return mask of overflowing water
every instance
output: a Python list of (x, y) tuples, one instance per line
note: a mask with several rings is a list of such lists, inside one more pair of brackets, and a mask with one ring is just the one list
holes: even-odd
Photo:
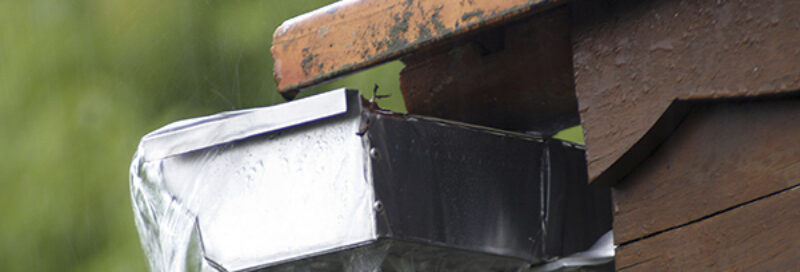
[[(444, 187), (431, 186), (424, 178), (412, 178), (421, 182), (411, 187), (408, 180), (378, 201), (374, 173), (417, 170), (416, 164), (398, 164), (396, 160), (417, 161), (386, 149), (378, 151), (376, 143), (387, 144), (389, 138), (377, 132), (366, 135), (361, 132), (366, 121), (355, 92), (342, 90), (295, 102), (290, 106), (279, 106), (225, 113), (177, 122), (146, 135), (140, 143), (130, 168), (130, 186), (136, 225), (152, 272), (279, 271), (524, 271), (531, 268), (531, 262), (553, 261), (543, 238), (550, 233), (551, 200), (563, 198), (563, 186), (552, 187), (550, 144), (539, 139), (530, 142), (504, 132), (435, 120), (421, 121), (415, 118), (375, 121), (373, 131), (396, 134), (403, 131), (387, 124), (399, 124), (434, 135), (433, 130), (461, 131), (464, 136), (482, 134), (493, 139), (519, 142), (514, 147), (531, 144), (532, 150), (542, 150), (540, 173), (530, 177), (531, 182), (539, 182), (538, 194), (531, 194), (530, 203), (539, 203), (503, 219), (535, 213), (542, 226), (530, 225), (540, 233), (528, 240), (541, 248), (537, 256), (525, 251), (518, 254), (508, 244), (529, 232), (527, 225), (506, 225), (486, 219), (499, 217), (481, 216), (455, 224), (435, 214), (427, 215), (444, 221), (411, 231), (419, 222), (407, 226), (388, 219), (384, 203), (392, 207), (391, 217), (424, 218), (429, 207), (401, 206), (397, 200), (408, 199), (389, 194), (416, 196), (416, 192), (442, 190), (427, 200), (434, 209), (456, 205), (452, 212), (466, 212), (491, 206), (500, 202), (481, 202), (472, 197), (484, 190), (497, 190), (488, 200), (499, 200), (519, 192), (504, 192), (497, 183), (474, 183), (478, 189), (454, 190), (470, 184), (438, 180)], [(559, 269), (576, 264), (598, 264), (609, 260), (607, 250), (599, 253), (579, 254), (550, 267)], [(484, 222), (498, 224), (476, 232), (468, 232), (470, 227), (477, 227)], [(390, 144), (410, 148), (417, 146), (394, 138)], [(436, 152), (457, 158), (459, 153), (446, 148)], [(465, 164), (463, 160), (450, 159), (457, 164), (440, 164), (455, 168)], [(494, 236), (493, 231), (523, 235)], [(556, 146), (578, 152), (573, 145)], [(441, 237), (429, 235), (443, 230)], [(547, 267), (537, 267), (538, 271), (549, 271)], [(390, 162), (374, 168), (375, 163)]]
[[(226, 250), (224, 254), (216, 253), (216, 257), (235, 267), (249, 271), (263, 264), (295, 260), (303, 254), (328, 252), (335, 248), (344, 251), (309, 261), (298, 261), (273, 267), (269, 271), (345, 271), (526, 271), (561, 271), (569, 267), (604, 264), (613, 258), (612, 239), (606, 239), (592, 250), (542, 266), (529, 267), (521, 266), (514, 270), (488, 268), (498, 265), (480, 257), (386, 241), (364, 247), (364, 242), (374, 238), (371, 226), (373, 196), (369, 195), (364, 173), (341, 174), (333, 179), (346, 181), (349, 174), (355, 183), (305, 183), (300, 177), (288, 178), (291, 183), (267, 182), (261, 187), (252, 181), (265, 181), (265, 169), (279, 177), (294, 171), (309, 175), (314, 182), (323, 179), (330, 169), (310, 167), (308, 161), (289, 161), (291, 157), (308, 159), (303, 150), (313, 150), (310, 154), (344, 154), (344, 157), (326, 159), (342, 163), (338, 172), (361, 168), (352, 166), (365, 163), (357, 160), (352, 165), (346, 161), (369, 155), (342, 152), (330, 149), (347, 143), (343, 138), (335, 144), (320, 144), (315, 135), (306, 132), (294, 134), (301, 144), (289, 144), (295, 151), (275, 146), (275, 140), (287, 135), (267, 136), (251, 139), (251, 143), (226, 144), (180, 155), (148, 160), (146, 154), (149, 150), (140, 146), (131, 164), (130, 183), (136, 224), (152, 271), (181, 271), (199, 272), (230, 271), (214, 261), (204, 249), (204, 242)], [(321, 126), (318, 133), (331, 136), (356, 134), (358, 122), (350, 122), (342, 126), (333, 125)], [(223, 240), (203, 241), (200, 216), (207, 218), (204, 228)], [(285, 154), (297, 153), (289, 156), (275, 156), (271, 159), (254, 157), (253, 154), (270, 154), (269, 149)], [(249, 192), (249, 196), (227, 194), (236, 188)], [(290, 193), (294, 187), (309, 189), (299, 194)], [(542, 202), (549, 198), (547, 188), (542, 190)], [(350, 206), (344, 195), (356, 195)], [(216, 169), (214, 165), (221, 163), (229, 170)], [(544, 179), (549, 179), (549, 171), (543, 171)], [(307, 206), (294, 211), (288, 207)], [(317, 193), (310, 189), (323, 186)], [(214, 182), (225, 176), (224, 183)], [(545, 161), (549, 163), (548, 153), (544, 153)], [(309, 217), (309, 211), (319, 211)], [(338, 244), (325, 241), (344, 241)], [(220, 200), (230, 203), (240, 202), (232, 206)]]
[[(360, 244), (374, 239), (373, 191), (371, 187), (364, 139), (357, 134), (361, 121), (359, 112), (345, 113), (354, 93), (340, 90), (295, 102), (290, 108), (284, 105), (225, 113), (176, 122), (144, 136), (130, 167), (130, 185), (136, 224), (152, 271), (230, 271), (253, 270), (265, 265)], [(296, 126), (301, 123), (316, 119), (314, 126)]]
[(151, 271), (185, 271), (189, 272), (208, 271), (215, 271), (203, 260), (197, 225), (197, 217), (189, 211), (173, 196), (168, 193), (164, 180), (161, 161), (149, 162), (145, 161), (140, 149), (134, 157), (130, 172), (130, 186), (133, 202), (135, 220), (141, 241), (150, 266)]
[(341, 122), (329, 122), (310, 130), (301, 128), (210, 147), (188, 153), (148, 159), (147, 152), (158, 152), (140, 146), (131, 168), (131, 190), (137, 225), (143, 245), (153, 271), (203, 271), (251, 269), (260, 265), (365, 242), (374, 239), (373, 206), (372, 190), (363, 170), (365, 164), (361, 138), (356, 135), (358, 119)]

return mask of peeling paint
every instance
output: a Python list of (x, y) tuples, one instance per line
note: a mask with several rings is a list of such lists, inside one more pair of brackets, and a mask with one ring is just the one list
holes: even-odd
[(305, 48), (301, 50), (305, 56), (301, 62), (301, 66), (303, 71), (305, 75), (311, 74), (311, 70), (313, 67), (315, 60), (315, 58), (319, 55), (310, 53), (310, 49), (309, 48)]
[[(506, 0), (495, 2), (497, 0), (433, 0), (425, 1), (403, 0), (366, 0), (337, 2), (331, 6), (290, 19), (275, 32), (272, 50), (274, 57), (284, 59), (284, 63), (276, 73), (281, 80), (278, 84), (281, 91), (300, 88), (346, 73), (348, 69), (357, 70), (392, 59), (416, 50), (421, 46), (429, 46), (442, 39), (468, 32), (475, 28), (481, 28), (474, 23), (498, 17), (502, 21), (530, 12), (535, 8), (565, 2), (565, 0)], [(369, 16), (359, 16), (368, 11)], [(308, 47), (301, 52), (298, 48)]]
[(432, 37), (432, 35), (430, 31), (425, 24), (419, 24), (417, 25), (418, 29), (418, 34), (417, 39), (427, 39), (431, 37)]
[(436, 8), (434, 8), (434, 13), (432, 14), (430, 19), (434, 26), (434, 28), (437, 32), (437, 33), (442, 31), (446, 29), (446, 27), (442, 21), (441, 18), (440, 12), (444, 7), (443, 5)]
[(382, 51), (385, 45), (384, 41), (373, 41), (372, 44), (376, 52)]
[(484, 12), (483, 10), (479, 9), (471, 12), (465, 13), (464, 13), (461, 18), (461, 20), (466, 22), (467, 21), (471, 19), (476, 17), (480, 17)]
[(406, 39), (405, 34), (408, 30), (408, 19), (414, 14), (408, 11), (404, 11), (402, 14), (402, 18), (398, 13), (393, 16), (395, 23), (392, 27), (389, 32), (389, 38), (387, 42), (388, 47), (392, 49), (398, 48), (407, 44), (408, 40)]

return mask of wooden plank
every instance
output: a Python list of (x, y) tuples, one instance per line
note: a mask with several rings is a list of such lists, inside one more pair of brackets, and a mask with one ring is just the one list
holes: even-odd
[(800, 201), (800, 189), (796, 188), (778, 194), (740, 207), (693, 224), (617, 248), (615, 260), (618, 271), (796, 271), (800, 265), (800, 209), (796, 208)]
[(745, 102), (731, 102), (697, 105), (669, 139), (664, 142), (650, 157), (613, 188), (615, 243), (621, 244), (700, 219), (725, 209), (795, 185), (800, 184), (800, 146), (797, 141), (800, 130), (800, 99), (795, 98), (780, 100)]
[(400, 74), (400, 85), (404, 95), (406, 107), (409, 113), (425, 115), (517, 131), (535, 131), (550, 136), (562, 129), (579, 124), (572, 72), (572, 56), (569, 32), (569, 12), (565, 6), (543, 12), (531, 17), (495, 28), (473, 33), (472, 37), (449, 47), (439, 47), (433, 52), (419, 52), (403, 59), (406, 66)]
[(674, 101), (731, 97), (747, 97), (788, 92), (800, 89), (800, 15), (800, 1), (782, 0), (748, 1), (716, 1), (662, 0), (648, 1), (622, 0), (618, 1), (577, 1), (571, 4), (574, 11), (573, 43), (576, 90), (587, 146), (587, 157), (590, 181), (617, 182), (619, 176), (607, 179), (603, 176), (612, 165), (623, 168), (615, 173), (624, 173), (636, 166), (629, 163), (614, 164), (640, 140)]
[(565, 1), (561, 0), (455, 0), (356, 0), (338, 2), (284, 22), (275, 32), (271, 49), (274, 60), (274, 72), (279, 89), (285, 96), (293, 97), (300, 88), (397, 58), (414, 50), (427, 46), (433, 46), (436, 42), (462, 35), (472, 30), (506, 22)]

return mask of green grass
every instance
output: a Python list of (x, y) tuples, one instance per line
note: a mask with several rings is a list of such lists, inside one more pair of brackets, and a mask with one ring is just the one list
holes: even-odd
[(563, 130), (554, 135), (553, 138), (559, 139), (576, 143), (585, 144), (585, 142), (582, 127), (578, 125), (579, 126), (574, 126)]

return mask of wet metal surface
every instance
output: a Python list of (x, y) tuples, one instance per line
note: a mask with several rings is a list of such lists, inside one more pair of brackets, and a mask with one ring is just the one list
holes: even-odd
[[(614, 244), (613, 232), (609, 231), (598, 239), (598, 241), (588, 250), (576, 253), (561, 259), (539, 266), (533, 267), (530, 272), (572, 271), (577, 270), (582, 272), (597, 271), (610, 271), (614, 270), (614, 265), (611, 261), (614, 259), (616, 246)], [(596, 269), (591, 269), (591, 267)]]
[(606, 188), (585, 186), (585, 168), (581, 148), (560, 141), (539, 139), (526, 136), (443, 121), (389, 117), (378, 114), (370, 117), (369, 139), (381, 158), (372, 160), (376, 196), (384, 205), (377, 224), (379, 232), (390, 237), (429, 242), (479, 252), (485, 252), (518, 258), (536, 263), (587, 249), (602, 234), (610, 216), (609, 198)]
[[(587, 186), (582, 146), (505, 131), (443, 120), (378, 111), (352, 91), (342, 89), (321, 95), (329, 104), (330, 116), (316, 115), (315, 120), (279, 117), (276, 124), (264, 113), (297, 116), (296, 111), (307, 111), (308, 102), (299, 101), (281, 106), (220, 115), (169, 126), (145, 137), (131, 167), (131, 186), (137, 225), (154, 271), (216, 270), (249, 271), (271, 267), (304, 270), (314, 268), (329, 271), (367, 271), (407, 263), (400, 271), (441, 271), (440, 264), (452, 264), (452, 271), (463, 271), (465, 263), (492, 270), (522, 268), (586, 250), (611, 227), (609, 188)], [(239, 136), (201, 143), (191, 150), (169, 148), (169, 143), (180, 143), (184, 135), (196, 140), (198, 134)]]

